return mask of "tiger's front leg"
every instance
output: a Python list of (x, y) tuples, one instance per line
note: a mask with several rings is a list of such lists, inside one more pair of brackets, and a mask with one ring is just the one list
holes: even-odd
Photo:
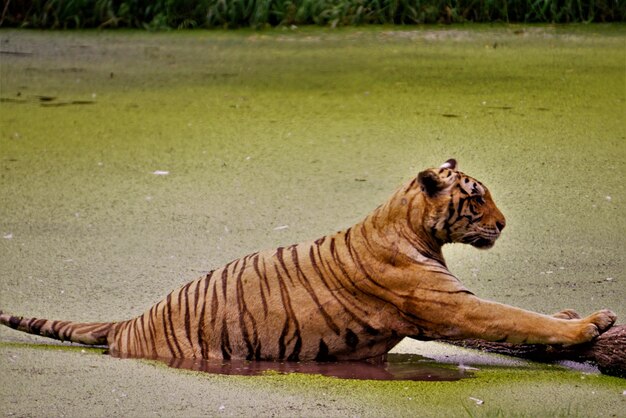
[(459, 339), (474, 338), (501, 342), (539, 344), (563, 344), (572, 345), (588, 342), (610, 328), (616, 320), (616, 315), (609, 310), (598, 311), (584, 318), (576, 318), (577, 314), (568, 314), (574, 311), (564, 311), (554, 316), (549, 316), (478, 298), (468, 293), (456, 293), (443, 296), (438, 294), (435, 306), (433, 299), (426, 294), (417, 295), (406, 303), (405, 308), (422, 321), (418, 320), (422, 335), (429, 338), (444, 338)]

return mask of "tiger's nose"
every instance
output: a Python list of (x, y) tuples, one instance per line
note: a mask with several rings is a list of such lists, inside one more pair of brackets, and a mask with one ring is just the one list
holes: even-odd
[(495, 222), (497, 230), (500, 232), (503, 230), (506, 225), (506, 223), (504, 219), (500, 220)]

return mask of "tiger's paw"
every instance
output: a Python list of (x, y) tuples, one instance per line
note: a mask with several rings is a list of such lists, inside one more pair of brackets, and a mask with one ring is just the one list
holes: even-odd
[(554, 314), (552, 316), (559, 319), (564, 319), (568, 320), (573, 319), (580, 319), (581, 317), (577, 312), (571, 309), (568, 309), (561, 311)]
[(613, 312), (609, 310), (601, 310), (590, 315), (582, 320), (584, 324), (579, 336), (580, 340), (578, 343), (582, 343), (590, 341), (598, 336), (607, 330), (613, 325), (617, 318)]
[(589, 322), (595, 325), (598, 329), (599, 333), (602, 333), (607, 330), (616, 322), (617, 316), (611, 310), (605, 309), (594, 313), (585, 318), (584, 317), (584, 321)]

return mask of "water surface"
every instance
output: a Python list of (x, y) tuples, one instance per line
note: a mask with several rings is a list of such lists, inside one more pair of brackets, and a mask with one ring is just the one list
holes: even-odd
[[(367, 380), (445, 381), (454, 381), (473, 376), (472, 372), (465, 369), (436, 363), (421, 356), (409, 354), (389, 354), (387, 361), (378, 363), (360, 362), (285, 362), (261, 361), (233, 360), (216, 360), (169, 358), (159, 358), (153, 359), (174, 368), (203, 372), (211, 374), (246, 376), (261, 376), (274, 373), (283, 374), (296, 373), (318, 375), (344, 379)], [(125, 356), (119, 356), (123, 358), (133, 358)]]

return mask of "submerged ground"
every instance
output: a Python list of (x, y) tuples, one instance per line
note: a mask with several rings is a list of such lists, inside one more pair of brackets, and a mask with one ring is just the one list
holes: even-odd
[[(228, 261), (255, 250), (315, 238), (357, 222), (388, 197), (397, 186), (421, 170), (456, 156), (463, 171), (484, 181), (509, 221), (496, 247), (486, 252), (458, 246), (445, 250), (449, 266), (477, 295), (545, 313), (572, 307), (584, 314), (607, 306), (626, 319), (626, 217), (626, 129), (625, 26), (513, 27), (462, 26), (454, 28), (241, 31), (237, 32), (201, 31), (151, 34), (142, 32), (68, 32), (0, 31), (0, 308), (14, 314), (83, 321), (122, 320), (139, 314), (176, 287)], [(626, 380), (555, 366), (547, 367), (475, 357), (463, 351), (441, 352), (439, 345), (403, 343), (399, 351), (420, 353), (443, 362), (476, 366), (473, 377), (452, 382), (358, 381), (306, 375), (224, 376), (169, 369), (156, 363), (111, 358), (96, 351), (58, 350), (37, 345), (44, 341), (3, 328), (0, 332), (0, 411), (2, 415), (100, 416), (287, 415), (524, 416), (558, 415), (619, 416), (626, 408)]]

